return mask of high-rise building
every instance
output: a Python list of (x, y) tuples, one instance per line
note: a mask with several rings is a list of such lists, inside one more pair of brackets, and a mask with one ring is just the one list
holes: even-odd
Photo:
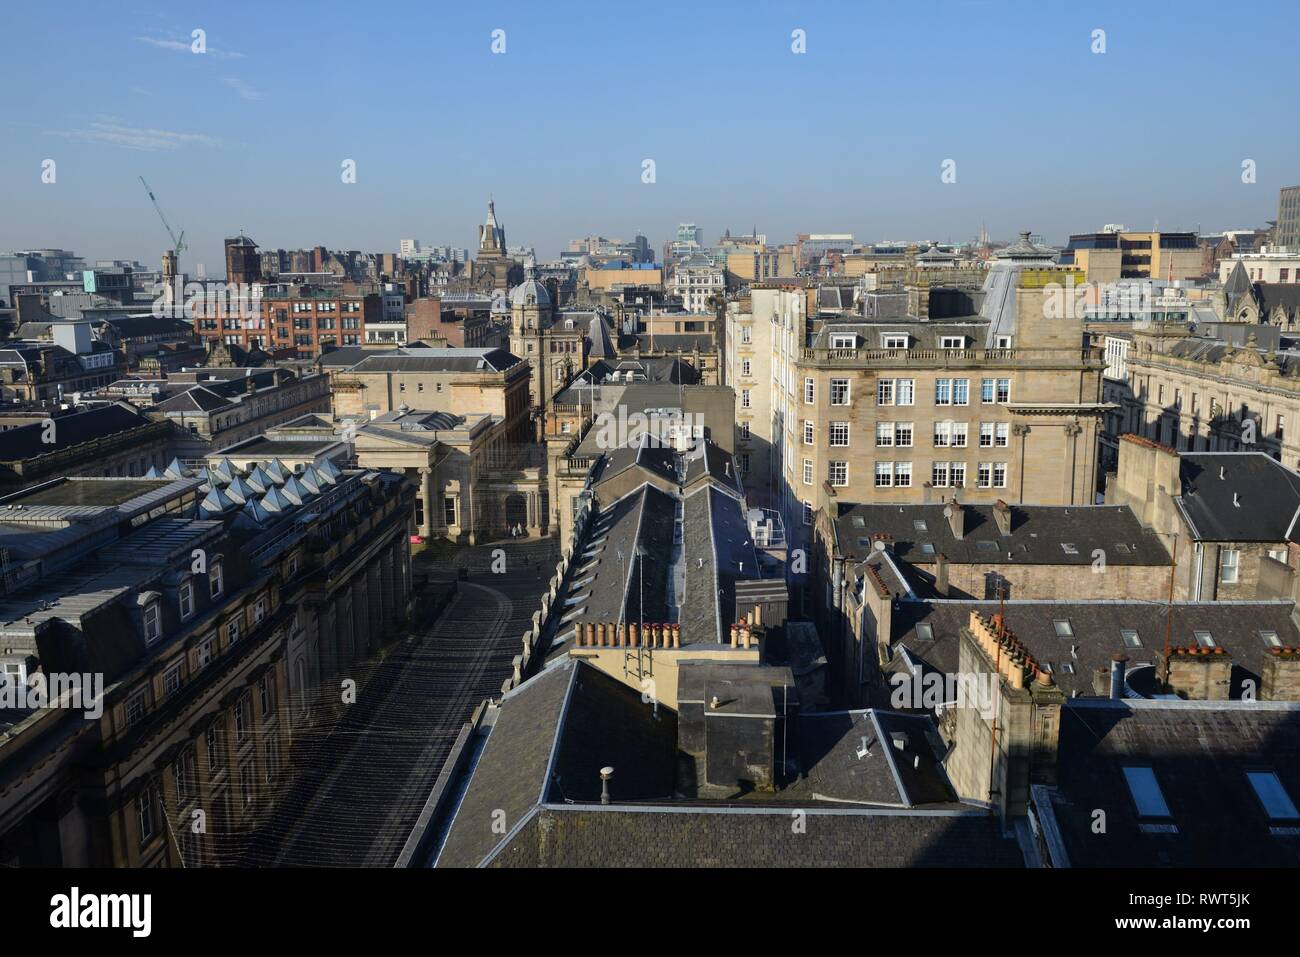
[(1282, 187), (1279, 196), (1278, 216), (1275, 231), (1275, 244), (1293, 250), (1300, 249), (1300, 186)]
[(248, 237), (242, 234), (225, 240), (226, 278), (227, 283), (253, 283), (261, 280), (261, 263), (256, 244)]

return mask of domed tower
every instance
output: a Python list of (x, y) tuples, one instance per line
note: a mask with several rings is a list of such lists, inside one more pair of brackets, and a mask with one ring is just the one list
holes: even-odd
[(531, 368), (530, 391), (530, 404), (535, 408), (540, 407), (551, 392), (547, 389), (545, 364), (546, 336), (551, 324), (552, 314), (551, 299), (544, 285), (531, 275), (525, 281), (511, 290), (509, 297), (511, 320), (509, 347), (511, 354), (528, 361)]

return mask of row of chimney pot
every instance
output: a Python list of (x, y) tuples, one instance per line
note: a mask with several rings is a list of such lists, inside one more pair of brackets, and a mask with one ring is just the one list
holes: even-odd
[(990, 661), (994, 663), (1000, 675), (1015, 689), (1024, 689), (1027, 672), (1040, 686), (1052, 686), (1053, 682), (1051, 675), (1042, 669), (1026, 648), (1006, 629), (1001, 614), (994, 614), (987, 623), (977, 611), (971, 611), (969, 629)]
[(753, 634), (749, 622), (741, 621), (731, 624), (730, 629), (730, 647), (750, 648), (752, 643), (757, 644), (757, 637)]
[(576, 632), (578, 647), (627, 647), (670, 648), (680, 648), (681, 627), (679, 623), (639, 623), (634, 621), (625, 623), (611, 622), (580, 622)]

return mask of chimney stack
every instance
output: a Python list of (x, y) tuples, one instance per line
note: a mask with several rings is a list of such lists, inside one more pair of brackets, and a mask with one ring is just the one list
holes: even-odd
[(955, 539), (963, 540), (965, 532), (965, 508), (954, 499), (944, 509), (944, 515), (947, 519), (952, 533)]
[(1232, 656), (1222, 648), (1190, 647), (1179, 647), (1171, 649), (1165, 663), (1167, 683), (1171, 692), (1184, 699), (1222, 701), (1230, 699)]
[(949, 594), (949, 563), (945, 554), (941, 552), (936, 555), (935, 570), (935, 590), (940, 597), (947, 598)]
[(1000, 536), (1011, 536), (1012, 515), (1010, 507), (1005, 501), (999, 499), (993, 506), (993, 515)]
[(1262, 669), (1260, 693), (1261, 700), (1282, 701), (1300, 701), (1300, 647), (1270, 648)]

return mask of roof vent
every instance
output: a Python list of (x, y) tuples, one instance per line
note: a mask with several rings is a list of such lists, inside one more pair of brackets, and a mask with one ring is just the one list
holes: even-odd
[(1220, 480), (1226, 479), (1226, 466), (1221, 466), (1219, 472), (1219, 476)]
[(609, 782), (614, 772), (614, 768), (610, 766), (606, 766), (601, 768), (599, 773), (601, 781), (601, 801), (602, 805), (610, 805)]
[(1234, 491), (1233, 496), (1233, 503), (1234, 507), (1241, 507), (1240, 494)]
[(898, 750), (902, 751), (906, 749), (907, 735), (902, 732), (892, 732), (890, 736), (893, 746)]

